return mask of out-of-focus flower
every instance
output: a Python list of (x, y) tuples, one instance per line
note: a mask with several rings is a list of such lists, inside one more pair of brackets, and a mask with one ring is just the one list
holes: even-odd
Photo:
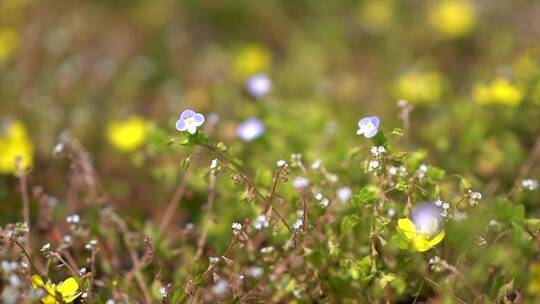
[(529, 293), (537, 295), (540, 295), (540, 263), (534, 263), (530, 268), (529, 275), (530, 273), (530, 278), (529, 283), (527, 287)]
[(410, 71), (400, 76), (396, 82), (396, 91), (397, 97), (407, 100), (413, 104), (432, 104), (439, 101), (442, 95), (444, 84), (444, 79), (440, 73), (432, 71), (425, 72), (421, 71)]
[(234, 222), (231, 227), (232, 227), (233, 230), (240, 230), (242, 229), (242, 225), (239, 223), (238, 222)]
[(146, 141), (147, 135), (147, 126), (146, 121), (141, 117), (135, 116), (125, 120), (116, 120), (109, 123), (107, 127), (106, 133), (108, 141), (118, 150), (124, 152), (128, 152), (136, 150)]
[(344, 203), (348, 201), (352, 196), (352, 191), (350, 188), (346, 187), (342, 187), (338, 189), (336, 193), (338, 200), (342, 203)]
[(292, 228), (296, 230), (300, 230), (303, 225), (303, 223), (302, 219), (298, 218), (295, 222), (294, 224), (293, 222)]
[(213, 286), (212, 291), (215, 294), (219, 296), (220, 295), (224, 294), (227, 290), (228, 286), (228, 282), (227, 281), (222, 279), (215, 285)]
[(372, 117), (365, 117), (361, 119), (358, 123), (359, 130), (358, 128), (357, 133), (359, 135), (363, 135), (367, 138), (371, 138), (377, 134), (379, 125), (380, 125), (380, 121), (379, 117), (375, 116), (370, 116)]
[(368, 172), (370, 172), (376, 170), (379, 166), (379, 161), (375, 160), (371, 160), (368, 165)]
[(267, 74), (261, 73), (250, 77), (246, 80), (245, 87), (246, 92), (252, 97), (256, 99), (263, 97), (269, 93), (272, 88), (272, 80)]
[(444, 222), (443, 218), (441, 215), (441, 208), (431, 203), (426, 203), (415, 208), (411, 214), (410, 218), (403, 218), (398, 220), (397, 228), (400, 238), (400, 248), (404, 249), (408, 249), (412, 251), (424, 252), (430, 249), (442, 241), (445, 235), (445, 232), (443, 228)]
[(522, 100), (524, 96), (523, 89), (517, 85), (512, 83), (508, 80), (504, 78), (498, 78), (494, 79), (490, 84), (478, 84), (474, 86), (472, 95), (475, 101), (481, 104), (497, 104), (509, 106), (515, 106), (519, 105)]
[(368, 30), (379, 33), (387, 31), (392, 25), (394, 21), (395, 4), (393, 0), (370, 0), (362, 2), (360, 13), (360, 21), (366, 26)]
[(11, 173), (17, 175), (18, 175), (30, 170), (33, 164), (33, 159), (34, 147), (27, 134), (25, 126), (20, 121), (12, 121), (2, 125), (0, 125), (0, 173), (7, 174)]
[(182, 112), (179, 119), (176, 123), (176, 129), (179, 131), (187, 131), (191, 134), (195, 134), (197, 130), (197, 127), (201, 126), (205, 122), (205, 118), (203, 114), (194, 112), (193, 110), (187, 109)]
[(534, 179), (524, 179), (521, 184), (523, 188), (527, 190), (532, 191), (536, 190), (538, 187), (538, 181)]
[(278, 160), (276, 163), (278, 167), (283, 167), (287, 165), (287, 162), (284, 160)]
[(0, 28), (0, 63), (1, 63), (10, 58), (16, 51), (19, 44), (19, 37), (17, 33), (14, 29), (10, 28)]
[(476, 21), (476, 14), (474, 6), (470, 1), (464, 0), (455, 0), (451, 1), (436, 1), (429, 7), (428, 14), (428, 18), (432, 28), (445, 38), (451, 39), (463, 37), (471, 32), (474, 28)]
[(251, 141), (263, 135), (265, 131), (265, 127), (261, 120), (257, 118), (251, 118), (240, 124), (237, 128), (237, 136), (244, 141)]
[(267, 70), (270, 66), (272, 59), (271, 53), (266, 47), (259, 45), (255, 44), (251, 44), (244, 47), (239, 50), (236, 55), (234, 61), (234, 66), (233, 66), (235, 75), (242, 78), (251, 75)]
[(309, 181), (306, 177), (300, 176), (298, 177), (296, 177), (293, 182), (293, 186), (297, 189), (302, 189), (308, 186), (309, 185)]
[[(57, 285), (48, 280), (45, 284), (42, 279), (39, 275), (32, 275), (32, 287), (35, 289), (45, 289), (48, 294), (41, 299), (43, 304), (71, 303), (78, 297), (82, 294), (79, 290), (79, 285), (75, 278), (71, 277), (62, 282)], [(53, 296), (58, 295), (58, 299)]]
[(267, 218), (264, 214), (260, 214), (253, 223), (254, 228), (258, 230), (260, 230), (269, 226), (269, 222)]

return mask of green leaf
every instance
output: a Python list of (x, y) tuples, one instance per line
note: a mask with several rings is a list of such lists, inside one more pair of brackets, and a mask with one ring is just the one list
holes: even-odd
[(429, 165), (427, 175), (429, 180), (434, 181), (440, 181), (443, 179), (444, 179), (446, 173), (444, 170), (434, 166)]
[(360, 192), (352, 196), (351, 202), (352, 206), (356, 208), (360, 208), (363, 205), (372, 203), (376, 201), (377, 199), (377, 193), (374, 191), (366, 187), (365, 187), (360, 190)]
[(341, 234), (343, 235), (351, 233), (354, 227), (355, 226), (360, 223), (361, 219), (359, 216), (355, 215), (347, 215), (341, 220), (340, 227)]

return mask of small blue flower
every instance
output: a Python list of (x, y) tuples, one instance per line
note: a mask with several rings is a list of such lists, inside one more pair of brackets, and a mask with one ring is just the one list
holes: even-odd
[(240, 124), (237, 128), (237, 133), (238, 137), (244, 141), (251, 141), (263, 135), (265, 131), (265, 127), (263, 123), (257, 118), (252, 118)]
[(176, 123), (176, 129), (179, 131), (187, 131), (191, 134), (195, 134), (197, 130), (197, 127), (201, 126), (204, 123), (205, 119), (204, 115), (199, 113), (194, 112), (193, 110), (188, 109), (183, 111), (179, 119)]
[(375, 116), (370, 116), (372, 117), (365, 117), (361, 119), (358, 123), (359, 130), (358, 128), (357, 133), (359, 135), (363, 135), (367, 138), (371, 138), (377, 134), (380, 121), (379, 117)]
[(442, 213), (444, 211), (442, 207), (432, 203), (423, 203), (414, 208), (410, 216), (411, 221), (414, 223), (417, 228), (417, 232), (423, 234), (427, 236), (432, 237), (438, 234), (443, 228), (444, 223), (444, 219)]
[(272, 87), (272, 81), (267, 74), (257, 74), (247, 79), (245, 84), (245, 88), (247, 92), (251, 97), (256, 98), (260, 98), (266, 95), (271, 91)]

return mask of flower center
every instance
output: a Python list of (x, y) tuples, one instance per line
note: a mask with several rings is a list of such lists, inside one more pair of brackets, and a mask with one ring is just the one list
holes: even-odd
[(364, 127), (366, 131), (369, 131), (373, 129), (374, 127), (373, 123), (369, 122), (364, 126)]
[(195, 125), (195, 119), (192, 117), (188, 118), (185, 121), (185, 122), (187, 126), (191, 126)]

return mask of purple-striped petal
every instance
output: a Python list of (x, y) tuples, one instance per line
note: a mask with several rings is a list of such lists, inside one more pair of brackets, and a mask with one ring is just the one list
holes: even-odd
[(176, 123), (176, 129), (179, 131), (185, 131), (186, 129), (186, 125), (184, 120), (183, 119), (179, 119)]
[(194, 116), (195, 114), (196, 113), (192, 110), (188, 109), (184, 111), (183, 111), (180, 117), (180, 118), (184, 120)]
[(201, 126), (204, 123), (205, 119), (204, 115), (199, 113), (196, 113), (193, 117), (195, 121), (195, 125), (197, 126)]
[(380, 124), (380, 120), (378, 116), (374, 116), (370, 117), (370, 119), (371, 123), (376, 127), (374, 128), (378, 128)]

